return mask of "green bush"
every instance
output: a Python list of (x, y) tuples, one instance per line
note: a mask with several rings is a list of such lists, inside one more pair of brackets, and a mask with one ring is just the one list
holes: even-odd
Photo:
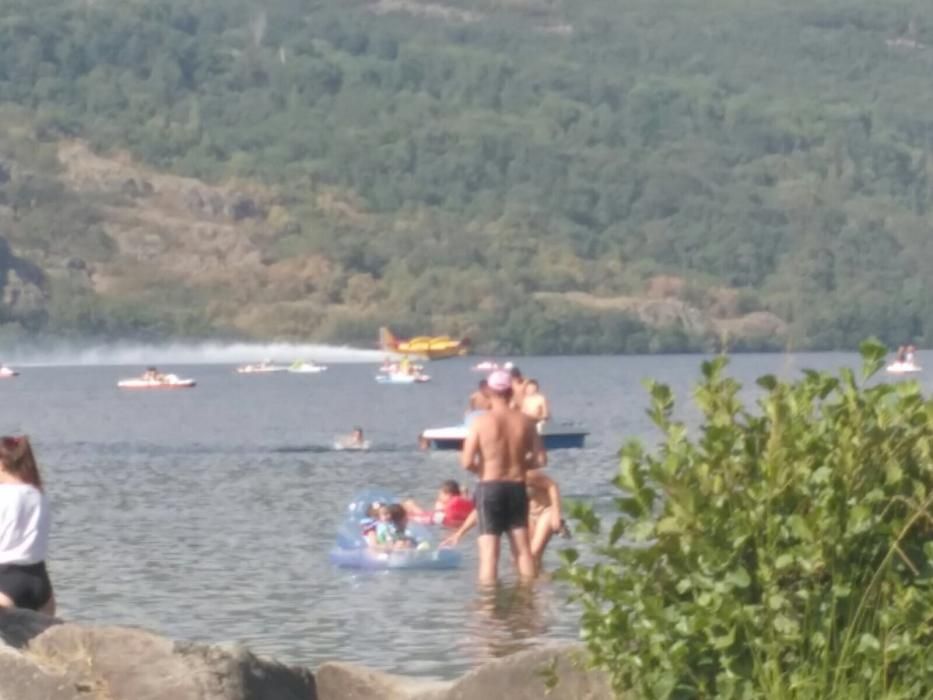
[(847, 368), (835, 374), (807, 371), (801, 379), (785, 382), (768, 375), (757, 380), (762, 392), (754, 410), (743, 403), (740, 384), (724, 375), (725, 358), (707, 362), (695, 397), (703, 418), (695, 435), (673, 417), (674, 400), (667, 386), (651, 383), (651, 416), (665, 438), (655, 452), (633, 441), (622, 449), (614, 522), (604, 524), (589, 506), (575, 506), (581, 529), (597, 538), (595, 561), (571, 549), (563, 571), (583, 605), (582, 632), (595, 665), (608, 671), (617, 692), (632, 691), (643, 698), (933, 698), (933, 405), (914, 382), (886, 383), (868, 380), (881, 368), (886, 349), (872, 342), (862, 345), (864, 368), (861, 381)]

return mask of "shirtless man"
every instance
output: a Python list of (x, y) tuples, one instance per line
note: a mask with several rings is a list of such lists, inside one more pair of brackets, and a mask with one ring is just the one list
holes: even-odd
[(478, 417), (469, 426), (461, 455), (461, 464), (465, 469), (475, 472), (480, 479), (474, 494), (478, 526), (479, 580), (481, 584), (494, 584), (497, 580), (501, 535), (508, 534), (511, 549), (521, 578), (531, 580), (535, 575), (535, 564), (531, 553), (528, 529), (529, 507), (525, 484), (527, 470), (545, 466), (547, 459), (540, 437), (529, 419), (509, 406), (512, 400), (512, 381), (508, 372), (496, 371), (489, 375), (488, 384), (491, 409)]
[[(569, 536), (569, 532), (562, 518), (560, 490), (555, 482), (540, 470), (526, 471), (526, 490), (529, 502), (529, 519), (528, 523), (531, 552), (536, 568), (537, 573), (541, 574), (544, 551), (554, 534), (559, 533)], [(463, 522), (459, 529), (441, 542), (441, 546), (456, 546), (465, 533), (477, 524), (477, 515), (475, 509)]]
[(469, 396), (469, 406), (468, 410), (471, 412), (476, 411), (483, 411), (491, 409), (491, 403), (488, 394), (488, 384), (486, 378), (479, 382), (478, 388)]
[(539, 390), (539, 385), (536, 379), (529, 379), (525, 385), (525, 395), (522, 400), (521, 411), (536, 423), (539, 434), (545, 425), (546, 421), (550, 419), (550, 413), (548, 400)]

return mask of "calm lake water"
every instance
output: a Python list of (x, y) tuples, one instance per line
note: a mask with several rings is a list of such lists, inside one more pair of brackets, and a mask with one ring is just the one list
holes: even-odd
[[(561, 585), (542, 581), (531, 593), (510, 585), (511, 567), (504, 557), (505, 583), (493, 594), (478, 592), (474, 582), (474, 540), (464, 538), (464, 567), (454, 571), (357, 573), (334, 569), (326, 558), (347, 501), (361, 488), (378, 487), (430, 503), (441, 479), (465, 479), (454, 454), (418, 452), (415, 438), (423, 428), (459, 423), (467, 396), (481, 375), (470, 371), (472, 358), (431, 363), (432, 383), (416, 386), (384, 386), (374, 382), (374, 364), (334, 365), (323, 375), (236, 375), (230, 365), (162, 366), (199, 382), (194, 390), (135, 392), (118, 391), (116, 380), (139, 373), (141, 367), (25, 367), (20, 377), (0, 383), (0, 432), (32, 435), (54, 509), (50, 566), (62, 617), (95, 623), (144, 626), (174, 638), (216, 642), (241, 641), (257, 652), (312, 667), (331, 659), (360, 662), (390, 671), (434, 678), (451, 678), (485, 660), (533, 646), (542, 640), (578, 638), (578, 613)], [(584, 426), (591, 432), (586, 449), (552, 452), (549, 470), (567, 497), (606, 501), (620, 443), (631, 436), (654, 439), (641, 380), (651, 377), (668, 382), (683, 401), (698, 377), (700, 356), (525, 358), (519, 364), (526, 374), (539, 379), (558, 419)], [(825, 368), (859, 364), (855, 354), (747, 355), (733, 357), (730, 373), (748, 383), (764, 372), (791, 374), (804, 367)], [(332, 451), (335, 436), (349, 432), (354, 423), (362, 425), (374, 446), (368, 453)], [(549, 568), (556, 566), (560, 540), (547, 557)]]

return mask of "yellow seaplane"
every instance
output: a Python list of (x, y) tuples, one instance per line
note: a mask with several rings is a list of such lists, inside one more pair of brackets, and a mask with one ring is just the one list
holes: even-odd
[(470, 341), (467, 337), (457, 341), (447, 336), (420, 336), (408, 339), (400, 339), (395, 337), (388, 328), (382, 327), (380, 331), (380, 345), (383, 351), (432, 359), (439, 359), (467, 355), (470, 350)]

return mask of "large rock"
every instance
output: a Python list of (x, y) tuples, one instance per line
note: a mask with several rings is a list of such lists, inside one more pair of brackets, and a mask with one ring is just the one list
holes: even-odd
[(48, 672), (36, 663), (11, 647), (0, 644), (0, 700), (73, 700), (80, 697), (78, 690), (72, 681), (63, 675)]
[(550, 645), (487, 663), (453, 682), (434, 682), (391, 675), (351, 664), (333, 662), (322, 665), (314, 677), (308, 669), (287, 667), (255, 656), (244, 649), (175, 642), (145, 631), (131, 628), (86, 626), (62, 622), (30, 611), (0, 611), (0, 700), (497, 700), (502, 697), (511, 700), (610, 700), (612, 696), (606, 676), (585, 668), (582, 646), (576, 645)]
[(319, 667), (315, 675), (319, 700), (444, 700), (452, 683), (421, 681), (389, 674), (353, 664), (338, 662), (328, 662)]
[(577, 645), (553, 645), (512, 655), (483, 665), (452, 683), (422, 683), (346, 663), (326, 663), (317, 670), (316, 681), (320, 700), (497, 700), (501, 698), (511, 700), (611, 700), (612, 696), (606, 675), (585, 668), (582, 646)]
[(613, 696), (606, 675), (586, 668), (584, 650), (578, 645), (553, 645), (518, 653), (483, 665), (459, 679), (444, 697), (444, 700), (491, 700), (495, 698), (508, 698), (512, 700), (537, 700), (544, 697), (550, 700), (611, 700)]
[[(51, 625), (26, 642), (18, 652), (9, 647), (0, 660), (0, 700), (121, 700), (317, 700), (313, 675), (307, 669), (289, 667), (259, 658), (241, 648), (230, 649), (196, 644), (178, 643), (142, 630), (114, 627), (90, 627), (66, 623)], [(0, 614), (0, 635), (20, 640), (43, 625), (37, 614), (30, 628), (22, 610), (17, 612), (16, 622)]]

